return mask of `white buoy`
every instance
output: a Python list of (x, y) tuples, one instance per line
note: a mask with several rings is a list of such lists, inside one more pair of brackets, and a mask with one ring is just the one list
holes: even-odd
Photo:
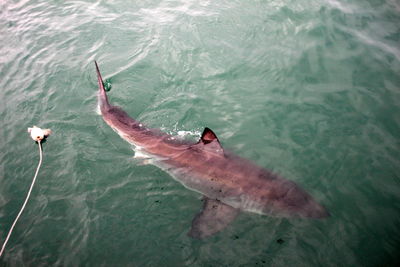
[(35, 141), (40, 141), (47, 137), (51, 134), (51, 130), (49, 129), (43, 129), (36, 127), (38, 126), (33, 126), (32, 128), (28, 128), (28, 132), (31, 134), (31, 138)]

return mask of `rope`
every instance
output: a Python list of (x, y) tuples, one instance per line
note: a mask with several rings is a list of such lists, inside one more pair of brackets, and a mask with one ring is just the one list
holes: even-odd
[(0, 252), (0, 257), (1, 257), (3, 253), (7, 243), (12, 233), (13, 229), (16, 224), (26, 205), (30, 196), (32, 190), (38, 174), (40, 167), (42, 163), (42, 153), (41, 140), (38, 140), (39, 151), (40, 159), (31, 185), (26, 198), (22, 206), (22, 207), (13, 223), (9, 231), (5, 241), (2, 246), (2, 248)]

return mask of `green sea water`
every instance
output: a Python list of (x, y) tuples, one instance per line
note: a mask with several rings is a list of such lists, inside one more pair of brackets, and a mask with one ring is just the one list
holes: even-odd
[[(0, 245), (3, 241), (24, 200), (39, 160), (37, 146), (29, 137), (26, 129), (34, 125), (52, 129), (53, 133), (44, 145), (44, 162), (29, 202), (13, 233), (0, 262), (0, 266), (397, 266), (400, 261), (400, 3), (396, 0), (378, 0), (182, 1), (73, 1), (3, 0), (0, 6)], [(147, 125), (192, 140), (197, 140), (204, 127), (214, 129), (224, 147), (299, 184), (328, 209), (332, 217), (322, 220), (280, 218), (243, 213), (223, 231), (205, 240), (194, 240), (187, 236), (193, 218), (201, 208), (201, 195), (186, 189), (157, 167), (141, 164), (133, 158), (134, 152), (96, 113), (96, 80), (94, 60), (98, 62), (110, 91), (110, 100)]]

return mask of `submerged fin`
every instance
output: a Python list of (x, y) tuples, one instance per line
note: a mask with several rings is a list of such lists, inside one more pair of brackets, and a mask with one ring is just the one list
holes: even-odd
[(216, 135), (212, 130), (207, 127), (206, 127), (203, 132), (201, 137), (198, 143), (196, 144), (201, 144), (203, 145), (205, 150), (219, 154), (222, 154), (223, 156), (224, 152), (223, 149)]
[(203, 200), (204, 202), (203, 207), (201, 212), (196, 215), (192, 222), (192, 226), (188, 234), (190, 237), (200, 239), (205, 238), (214, 234), (220, 231), (226, 227), (231, 221), (233, 221), (239, 212), (239, 210), (234, 208), (219, 201), (220, 200), (210, 199), (205, 196)]

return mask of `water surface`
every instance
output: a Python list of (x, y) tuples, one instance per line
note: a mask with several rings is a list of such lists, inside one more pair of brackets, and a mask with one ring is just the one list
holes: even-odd
[[(399, 264), (398, 251), (400, 243), (400, 151), (400, 4), (394, 0), (368, 1), (364, 0), (288, 1), (53, 1), (23, 0), (0, 2), (0, 118), (0, 243), (2, 243), (26, 195), (38, 161), (38, 150), (25, 130), (33, 125), (51, 128), (54, 133), (44, 145), (45, 159), (30, 201), (14, 232), (0, 261), (1, 266), (322, 266), (386, 266)], [(164, 172), (151, 165), (141, 165), (133, 159), (131, 147), (111, 130), (96, 113), (96, 76), (93, 62), (96, 58), (110, 87), (111, 101), (148, 125), (195, 141), (206, 126), (214, 130), (225, 147), (298, 183), (329, 209), (332, 216), (325, 220), (272, 218), (244, 212), (224, 231), (206, 240), (193, 240), (186, 235), (193, 217), (201, 208), (201, 195), (186, 189)]]

